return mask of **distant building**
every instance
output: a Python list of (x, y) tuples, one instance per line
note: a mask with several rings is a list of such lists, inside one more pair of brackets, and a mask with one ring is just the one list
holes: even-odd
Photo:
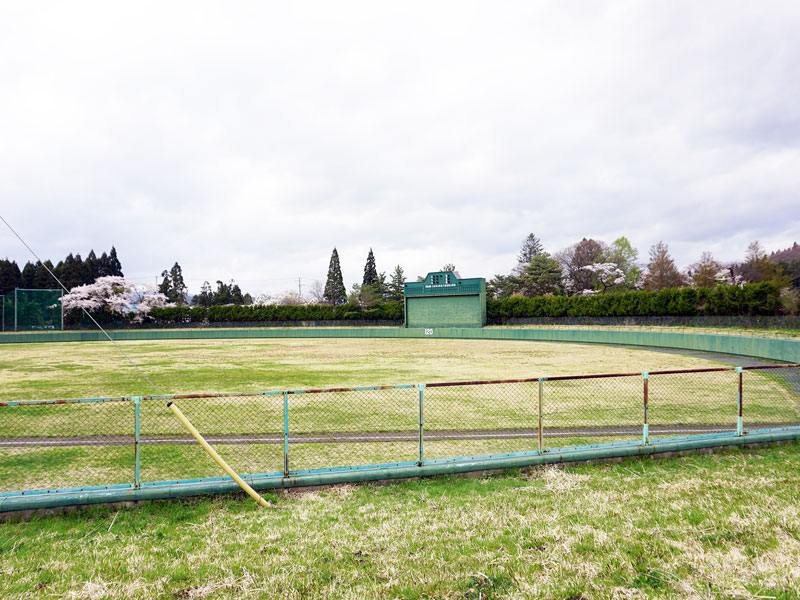
[(486, 282), (484, 278), (461, 279), (457, 272), (450, 271), (430, 272), (423, 282), (404, 283), (405, 327), (483, 327), (487, 323), (486, 310)]

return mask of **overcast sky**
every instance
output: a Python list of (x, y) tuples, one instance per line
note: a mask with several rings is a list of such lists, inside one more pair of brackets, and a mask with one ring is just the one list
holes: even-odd
[[(646, 264), (649, 246), (663, 239), (682, 268), (707, 249), (722, 261), (741, 260), (749, 242), (758, 238), (769, 251), (786, 248), (800, 236), (800, 2), (679, 2), (459, 2), (274, 2), (2, 3), (0, 10), (0, 212), (44, 259), (116, 247), (126, 275), (149, 282), (178, 260), (192, 293), (205, 281), (234, 278), (246, 292), (275, 292), (325, 279), (332, 247), (337, 246), (347, 286), (361, 279), (367, 251), (373, 247), (379, 272), (401, 265), (410, 279), (451, 261), (466, 278), (510, 272), (523, 237), (533, 231), (551, 253), (589, 236), (607, 242), (627, 235)], [(6, 229), (0, 230), (0, 254), (24, 263), (31, 256)]]

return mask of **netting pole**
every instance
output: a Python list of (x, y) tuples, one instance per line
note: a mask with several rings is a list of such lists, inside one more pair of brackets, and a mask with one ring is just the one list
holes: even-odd
[(419, 454), (418, 465), (422, 467), (424, 459), (424, 448), (423, 439), (424, 435), (423, 414), (423, 404), (425, 384), (417, 384), (419, 395)]
[(61, 327), (61, 331), (65, 330), (64, 329), (64, 315), (63, 294), (63, 290), (60, 290), (60, 307)]
[(648, 412), (649, 408), (648, 404), (649, 400), (649, 392), (648, 388), (649, 374), (648, 372), (642, 372), (643, 382), (643, 445), (649, 445), (649, 435)]
[(288, 392), (284, 391), (283, 395), (284, 403), (284, 448), (283, 452), (284, 458), (284, 476), (289, 477), (289, 437), (288, 414)]
[(141, 397), (133, 397), (135, 417), (135, 440), (134, 444), (135, 448), (135, 488), (140, 488), (140, 405)]
[(742, 367), (737, 367), (736, 371), (738, 374), (738, 407), (737, 430), (736, 436), (740, 436), (743, 435), (743, 371)]
[(17, 288), (15, 288), (14, 293), (14, 331), (17, 332), (17, 292)]
[(538, 384), (538, 451), (541, 456), (543, 453), (543, 385), (544, 379), (539, 377)]

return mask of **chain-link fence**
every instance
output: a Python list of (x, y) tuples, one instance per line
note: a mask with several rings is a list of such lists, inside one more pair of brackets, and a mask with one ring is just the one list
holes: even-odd
[(70, 488), (131, 487), (159, 483), (220, 478), (222, 473), (165, 405), (172, 399), (233, 469), (245, 477), (258, 475), (291, 476), (307, 473), (456, 461), (477, 457), (569, 452), (574, 449), (615, 444), (660, 444), (663, 440), (696, 436), (742, 436), (754, 431), (800, 427), (800, 365), (763, 366), (448, 383), (315, 390), (42, 401), (0, 402), (0, 496)]
[(63, 330), (63, 314), (61, 300), (63, 292), (59, 289), (16, 289), (0, 297), (0, 313), (2, 317), (2, 331), (40, 331)]

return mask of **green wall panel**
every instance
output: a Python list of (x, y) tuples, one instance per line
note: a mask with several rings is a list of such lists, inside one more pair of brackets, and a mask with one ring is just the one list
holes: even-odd
[[(767, 338), (727, 335), (678, 333), (645, 331), (538, 329), (455, 327), (446, 328), (430, 327), (426, 328), (297, 328), (273, 329), (135, 330), (113, 331), (109, 333), (116, 341), (134, 340), (260, 338), (410, 338), (491, 339), (546, 341), (573, 343), (590, 343), (672, 348), (725, 353), (793, 363), (800, 363), (800, 340), (784, 338)], [(0, 333), (0, 343), (102, 341), (106, 339), (101, 332), (75, 331), (39, 333)]]
[(481, 295), (420, 297), (406, 297), (408, 328), (419, 327), (482, 327), (484, 324), (481, 311)]

